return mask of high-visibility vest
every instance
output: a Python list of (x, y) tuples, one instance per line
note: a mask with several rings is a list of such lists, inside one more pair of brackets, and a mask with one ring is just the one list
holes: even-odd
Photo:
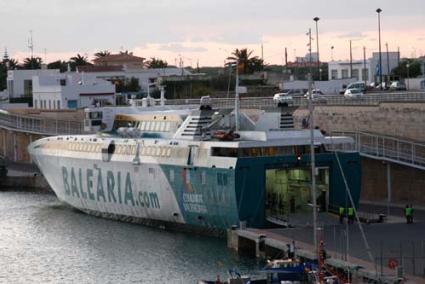
[(348, 207), (348, 216), (354, 216), (354, 209), (350, 207), (349, 209)]
[(407, 207), (409, 208), (406, 208), (406, 214), (407, 216), (411, 216), (413, 212), (413, 209), (411, 207)]
[(339, 207), (339, 215), (343, 215), (345, 210), (343, 207)]

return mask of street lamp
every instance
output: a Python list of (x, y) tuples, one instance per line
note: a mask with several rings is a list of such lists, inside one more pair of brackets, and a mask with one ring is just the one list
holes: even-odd
[(409, 72), (410, 64), (408, 63), (406, 64), (407, 72), (407, 85), (406, 83), (407, 87), (407, 91), (409, 91)]
[(334, 60), (333, 54), (334, 46), (331, 46), (331, 61), (335, 61)]
[(378, 8), (376, 11), (378, 15), (378, 24), (379, 42), (379, 68), (380, 86), (381, 91), (383, 89), (382, 82), (383, 84), (382, 75), (382, 62), (381, 45), (381, 35), (380, 18), (380, 14), (382, 11), (382, 9)]
[(317, 66), (319, 73), (319, 81), (321, 81), (320, 67), (319, 50), (319, 43), (318, 26), (318, 22), (320, 19), (319, 17), (316, 17), (312, 19), (316, 22), (316, 36), (317, 52)]

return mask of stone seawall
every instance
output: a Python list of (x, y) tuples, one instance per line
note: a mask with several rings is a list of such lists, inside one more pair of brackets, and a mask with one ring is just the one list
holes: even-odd
[[(314, 111), (315, 117), (315, 125), (328, 132), (337, 131), (360, 131), (371, 132), (391, 136), (420, 141), (425, 141), (425, 102), (419, 103), (398, 103), (382, 103), (376, 106), (316, 106)], [(308, 116), (308, 110), (304, 109), (297, 109), (294, 114), (294, 122), (296, 128), (300, 128), (302, 124), (302, 119)]]
[[(397, 164), (390, 164), (391, 188), (391, 203), (400, 204), (409, 204), (425, 206), (425, 171)], [(377, 160), (366, 158), (362, 158), (362, 187), (360, 199), (379, 203), (387, 201), (387, 169), (388, 163)]]
[(0, 178), (0, 191), (15, 191), (36, 192), (44, 192), (53, 193), (53, 192), (43, 176), (41, 175), (37, 175), (35, 176), (8, 176)]

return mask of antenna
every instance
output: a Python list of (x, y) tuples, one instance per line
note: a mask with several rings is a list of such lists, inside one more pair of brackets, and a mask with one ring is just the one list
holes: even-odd
[(33, 31), (31, 30), (29, 31), (30, 35), (30, 36), (28, 40), (28, 48), (30, 49), (31, 55), (31, 60), (33, 57), (34, 48), (33, 39)]

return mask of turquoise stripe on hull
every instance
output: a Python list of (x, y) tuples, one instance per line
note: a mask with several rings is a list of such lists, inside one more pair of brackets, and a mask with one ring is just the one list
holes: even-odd
[(198, 226), (225, 229), (230, 227), (239, 223), (238, 212), (235, 190), (235, 171), (232, 169), (206, 168), (192, 167), (183, 167), (162, 165), (161, 167), (168, 178), (168, 181), (173, 190), (184, 218), (186, 224)]

